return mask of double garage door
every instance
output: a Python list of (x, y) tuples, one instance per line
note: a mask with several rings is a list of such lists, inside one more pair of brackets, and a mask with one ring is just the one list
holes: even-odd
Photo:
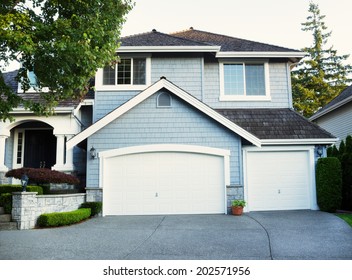
[(188, 214), (211, 213), (225, 213), (225, 190), (224, 157), (210, 154), (175, 151), (152, 151), (127, 154), (105, 158), (103, 176), (104, 185), (103, 192), (103, 209), (104, 215), (137, 215), (160, 214)]

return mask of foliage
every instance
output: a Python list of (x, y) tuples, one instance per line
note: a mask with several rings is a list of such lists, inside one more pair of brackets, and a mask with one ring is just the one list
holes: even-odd
[(340, 162), (338, 158), (330, 157), (325, 158), (319, 158), (317, 162), (316, 171), (316, 177), (317, 199), (318, 205), (322, 211), (333, 212), (340, 208), (342, 199), (341, 190), (342, 181), (341, 176), (341, 166)]
[(37, 222), (39, 227), (52, 227), (70, 225), (76, 223), (77, 223), (90, 217), (92, 211), (88, 208), (83, 208), (74, 211), (66, 212), (52, 213), (48, 213), (40, 215)]
[(313, 36), (313, 45), (302, 49), (307, 55), (300, 62), (292, 73), (292, 82), (293, 104), (296, 111), (307, 117), (312, 115), (338, 95), (352, 81), (347, 77), (352, 71), (352, 66), (344, 63), (350, 55), (337, 55), (337, 51), (332, 48), (334, 47), (326, 48), (325, 46), (332, 32), (326, 32), (327, 28), (324, 21), (325, 15), (321, 15), (318, 5), (310, 1), (309, 8), (309, 15), (306, 22), (302, 24), (302, 30), (311, 32)]
[[(0, 185), (0, 194), (4, 193), (21, 192), (22, 190), (22, 186), (18, 185)], [(26, 189), (27, 192), (37, 192), (39, 196), (43, 194), (43, 188), (40, 186), (27, 186)]]
[(336, 214), (337, 216), (344, 220), (352, 227), (352, 214), (342, 213), (340, 214)]
[(102, 202), (84, 202), (86, 203), (81, 203), (83, 204), (79, 207), (82, 208), (90, 208), (91, 210), (91, 216), (94, 216), (99, 214), (100, 212), (101, 214), (102, 208)]
[(32, 183), (42, 184), (51, 183), (65, 183), (74, 185), (79, 184), (79, 181), (75, 176), (54, 170), (47, 169), (43, 168), (20, 168), (18, 169), (14, 169), (9, 171), (4, 175), (7, 177), (13, 177), (19, 179), (21, 179), (22, 175), (26, 174), (29, 178), (29, 182)]
[(11, 214), (12, 210), (12, 194), (8, 193), (1, 193), (0, 196), (0, 206), (3, 207), (4, 207), (5, 214)]
[(122, 26), (126, 16), (133, 6), (132, 0), (82, 0), (78, 1), (36, 0), (7, 0), (0, 3), (0, 60), (7, 64), (11, 61), (20, 61), (22, 66), (18, 73), (16, 80), (21, 81), (22, 89), (26, 92), (33, 85), (28, 76), (28, 71), (36, 74), (35, 88), (41, 95), (41, 101), (26, 100), (12, 91), (5, 83), (0, 68), (0, 89), (2, 95), (0, 101), (0, 119), (4, 120), (9, 119), (11, 110), (21, 104), (38, 114), (48, 115), (53, 113), (53, 109), (60, 101), (70, 99), (79, 100), (89, 91), (89, 82), (98, 69), (116, 60), (116, 52)]
[(233, 200), (232, 202), (232, 206), (237, 207), (245, 207), (246, 203), (244, 200)]

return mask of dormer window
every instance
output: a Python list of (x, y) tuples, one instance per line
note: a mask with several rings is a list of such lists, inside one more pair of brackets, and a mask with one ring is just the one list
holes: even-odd
[(123, 58), (114, 66), (108, 66), (104, 67), (103, 72), (103, 85), (146, 85), (146, 58)]
[(159, 94), (157, 98), (157, 107), (171, 107), (171, 104), (172, 100), (170, 94), (166, 92), (163, 92)]
[(263, 63), (249, 62), (221, 62), (220, 65), (220, 100), (223, 101), (255, 100), (270, 100), (269, 84), (268, 79), (269, 74), (268, 67), (268, 63), (264, 62)]

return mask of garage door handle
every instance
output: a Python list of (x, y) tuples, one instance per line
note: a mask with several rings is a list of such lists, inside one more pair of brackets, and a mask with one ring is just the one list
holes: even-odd
[(278, 191), (278, 194), (282, 193), (281, 192), (280, 188)]
[(155, 196), (156, 197), (158, 197), (158, 193), (156, 191)]

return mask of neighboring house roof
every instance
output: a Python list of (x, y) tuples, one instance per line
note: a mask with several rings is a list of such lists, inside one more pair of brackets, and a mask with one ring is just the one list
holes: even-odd
[(18, 70), (13, 70), (15, 71), (7, 72), (2, 73), (2, 75), (7, 86), (9, 86), (12, 90), (13, 92), (17, 92), (18, 88), (18, 83), (15, 78), (16, 78), (17, 74), (18, 74)]
[(294, 142), (322, 144), (333, 143), (337, 140), (333, 135), (312, 123), (291, 109), (287, 108), (281, 109), (270, 108), (272, 109), (216, 109), (216, 111), (257, 137), (261, 140), (262, 144), (279, 143), (277, 142), (283, 143), (288, 142), (293, 144)]
[(140, 93), (105, 116), (92, 125), (69, 140), (66, 145), (67, 149), (69, 149), (78, 144), (116, 119), (160, 90), (164, 88), (168, 90), (183, 100), (208, 116), (221, 124), (256, 146), (261, 146), (259, 139), (247, 131), (218, 113), (207, 105), (175, 85), (163, 77), (161, 79)]
[(121, 38), (121, 45), (118, 50), (118, 53), (138, 51), (139, 52), (149, 52), (153, 51), (158, 52), (170, 52), (175, 51), (182, 52), (215, 52), (217, 57), (247, 57), (284, 58), (288, 58), (295, 62), (306, 56), (303, 52), (296, 50), (258, 42), (202, 31), (191, 28), (188, 30), (169, 34), (165, 34), (154, 30), (150, 32), (124, 37)]
[(352, 101), (352, 85), (343, 90), (338, 96), (337, 96), (331, 101), (326, 105), (318, 111), (312, 116), (310, 118), (311, 121), (315, 120), (324, 115)]

